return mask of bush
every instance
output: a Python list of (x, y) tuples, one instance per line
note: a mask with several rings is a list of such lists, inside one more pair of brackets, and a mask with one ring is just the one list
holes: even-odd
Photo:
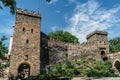
[(117, 75), (113, 73), (115, 72), (113, 71), (111, 63), (108, 61), (96, 61), (95, 59), (88, 57), (82, 57), (80, 61), (74, 62), (68, 62), (65, 64), (55, 64), (57, 65), (53, 68), (55, 69), (49, 70), (48, 74), (44, 73), (39, 74), (39, 75), (34, 78), (35, 77), (29, 77), (28, 80), (62, 80), (58, 77), (62, 77), (73, 78), (71, 77), (76, 76), (87, 77), (85, 76), (90, 77), (117, 77)]
[(96, 64), (93, 65), (93, 68), (88, 70), (87, 76), (90, 77), (116, 77), (117, 76), (114, 72), (112, 68), (112, 66), (110, 62), (108, 61), (97, 61)]

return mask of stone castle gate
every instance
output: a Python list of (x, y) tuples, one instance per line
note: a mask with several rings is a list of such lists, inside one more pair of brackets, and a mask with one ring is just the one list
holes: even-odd
[[(107, 37), (108, 33), (103, 31), (99, 31), (97, 30), (87, 35), (87, 43), (85, 44), (73, 44), (61, 42), (56, 41), (48, 39), (48, 36), (43, 34), (40, 34), (40, 29), (41, 15), (39, 14), (35, 14), (33, 11), (29, 12), (26, 10), (22, 11), (21, 9), (17, 9), (16, 14), (16, 20), (14, 30), (13, 38), (12, 49), (10, 59), (10, 75), (14, 77), (19, 76), (24, 76), (22, 77), (31, 76), (35, 76), (40, 73), (40, 68), (42, 72), (43, 71), (44, 71), (46, 66), (49, 65), (53, 65), (61, 61), (65, 62), (64, 61), (64, 59), (66, 59), (65, 53), (67, 53), (67, 58), (70, 60), (74, 60), (74, 57), (76, 60), (80, 60), (79, 59), (82, 54), (86, 54), (91, 55), (97, 59), (101, 60), (105, 60), (108, 58), (108, 54), (110, 58), (112, 63), (114, 63), (114, 65), (117, 69), (119, 62), (119, 60), (114, 60), (119, 56), (112, 55), (111, 57), (109, 54), (109, 48), (108, 41)], [(119, 69), (118, 71), (120, 71)]]

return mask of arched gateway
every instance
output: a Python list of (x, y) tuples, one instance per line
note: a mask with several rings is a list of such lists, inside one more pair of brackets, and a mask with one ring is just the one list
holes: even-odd
[(25, 78), (29, 76), (30, 76), (30, 65), (26, 63), (23, 63), (19, 65), (18, 70), (18, 78), (19, 76)]
[(101, 51), (101, 57), (104, 61), (108, 59), (107, 58), (105, 51)]
[(16, 22), (15, 22), (13, 38), (12, 49), (10, 59), (10, 75), (15, 78), (15, 77), (19, 76), (23, 77), (31, 75), (29, 76), (35, 76), (40, 73), (40, 24), (41, 18), (40, 14), (35, 14), (33, 11), (29, 12), (26, 10), (22, 11), (21, 9), (17, 9), (16, 14)]
[(115, 61), (114, 66), (119, 73), (120, 73), (120, 63), (117, 59), (117, 61)]

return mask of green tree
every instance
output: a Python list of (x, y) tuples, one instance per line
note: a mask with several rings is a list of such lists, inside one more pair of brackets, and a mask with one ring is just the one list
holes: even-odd
[(9, 7), (10, 9), (10, 11), (13, 15), (15, 13), (16, 3), (16, 1), (14, 0), (0, 0), (0, 2), (4, 5), (2, 6), (3, 5), (0, 5), (0, 9), (4, 8), (2, 7), (5, 6), (3, 7)]
[[(0, 3), (0, 9), (4, 8), (2, 7), (4, 6), (5, 7), (9, 7), (10, 9), (10, 13), (14, 14), (15, 12), (16, 5), (16, 1), (14, 0), (0, 0), (0, 2), (4, 5), (2, 6)], [(52, 0), (47, 0), (45, 1), (50, 2)]]
[(78, 43), (78, 38), (70, 33), (66, 31), (60, 30), (58, 31), (52, 32), (48, 34), (49, 37), (55, 39), (65, 42), (76, 43)]
[(4, 36), (0, 38), (0, 58), (4, 59), (4, 54), (8, 52), (8, 49), (3, 42), (8, 39)]
[(110, 40), (109, 41), (110, 52), (119, 52), (120, 50), (120, 37), (115, 38)]
[(108, 61), (98, 61), (93, 58), (89, 56), (85, 56), (83, 55), (80, 59), (79, 61), (69, 61), (63, 64), (59, 64), (59, 63), (54, 66), (52, 70), (50, 70), (48, 74), (41, 74), (36, 77), (36, 80), (62, 80), (60, 79), (58, 78), (60, 77), (64, 77), (71, 78), (76, 76), (79, 77), (115, 77), (119, 76), (115, 74), (113, 68), (112, 70), (112, 66), (110, 62)]

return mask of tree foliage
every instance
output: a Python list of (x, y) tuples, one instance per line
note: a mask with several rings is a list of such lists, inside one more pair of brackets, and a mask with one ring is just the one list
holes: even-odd
[(120, 37), (115, 38), (110, 40), (109, 41), (110, 52), (119, 52), (120, 50)]
[(50, 2), (52, 0), (47, 0), (45, 1)]
[(93, 65), (93, 68), (89, 69), (87, 75), (89, 77), (117, 77), (116, 73), (115, 75), (113, 68), (112, 70), (112, 66), (110, 62), (108, 61), (98, 61), (97, 63)]
[(52, 32), (48, 34), (49, 37), (55, 39), (65, 42), (76, 43), (78, 43), (78, 38), (70, 33), (66, 31), (59, 30), (59, 31)]
[(82, 58), (78, 61), (68, 62), (65, 64), (57, 64), (56, 66), (51, 72), (54, 76), (57, 75), (55, 76), (70, 77), (70, 78), (76, 76), (83, 77), (87, 77), (85, 76), (90, 77), (112, 77), (119, 76), (115, 74), (113, 68), (112, 70), (112, 66), (110, 62), (108, 61), (98, 61), (91, 57), (80, 57)]
[(49, 74), (49, 78), (54, 76), (55, 77), (67, 77), (71, 78), (76, 76), (83, 77), (87, 77), (85, 76), (90, 77), (116, 77), (117, 75), (115, 74), (113, 68), (112, 70), (112, 66), (110, 62), (108, 61), (97, 61), (94, 59), (90, 57), (81, 57), (80, 61), (76, 61), (70, 62), (69, 61), (65, 64), (55, 64), (57, 65), (53, 68), (55, 69), (50, 70), (48, 76)]
[[(15, 12), (16, 5), (16, 1), (14, 0), (0, 0), (0, 2), (4, 5), (2, 6), (0, 3), (0, 9), (4, 8), (2, 7), (4, 6), (5, 7), (9, 7), (10, 9), (10, 13), (14, 14)], [(47, 0), (45, 1), (50, 2), (52, 0)]]
[(46, 73), (42, 73), (38, 75), (35, 77), (29, 77), (29, 79), (27, 80), (61, 80), (60, 77), (66, 78), (79, 77), (100, 77), (98, 78), (103, 77), (115, 77), (119, 76), (115, 74), (111, 64), (109, 61), (98, 61), (93, 58), (89, 56), (86, 57), (82, 56), (79, 61), (67, 61), (67, 62), (63, 64), (59, 63), (54, 66), (52, 70), (51, 68), (46, 75)]
[(4, 59), (2, 58), (4, 58), (4, 54), (8, 52), (8, 49), (3, 42), (8, 39), (4, 36), (0, 38), (0, 58)]
[(9, 7), (10, 9), (10, 11), (13, 15), (15, 13), (16, 3), (16, 1), (14, 0), (0, 0), (0, 2), (4, 5), (2, 6), (1, 4), (0, 7), (2, 10), (3, 6), (5, 7)]

